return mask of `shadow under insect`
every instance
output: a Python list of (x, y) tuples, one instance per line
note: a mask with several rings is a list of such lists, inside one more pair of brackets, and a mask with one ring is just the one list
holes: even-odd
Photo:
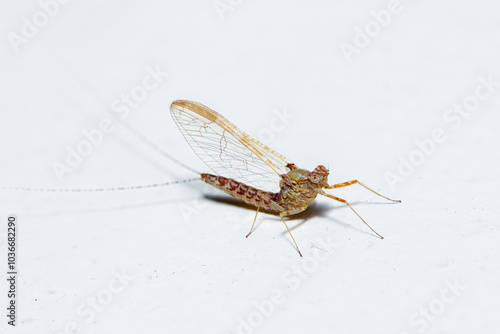
[[(345, 228), (350, 228), (365, 234), (376, 237), (369, 232), (355, 225), (333, 217), (326, 214), (331, 211), (345, 208), (345, 205), (323, 203), (319, 202), (314, 202), (309, 205), (308, 209), (300, 213), (287, 217), (288, 221), (296, 224), (290, 226), (290, 230), (294, 230), (305, 224), (312, 218), (323, 217), (340, 225)], [(250, 211), (255, 212), (255, 206), (246, 203), (233, 197), (222, 194), (218, 195), (208, 194), (204, 194), (203, 198), (207, 200), (238, 207)], [(261, 209), (260, 211), (270, 215), (264, 218), (257, 220), (254, 231), (259, 229), (264, 220), (271, 220), (281, 222), (278, 212)], [(368, 205), (391, 204), (394, 203), (378, 202), (369, 202), (357, 201), (350, 204), (354, 206), (359, 205)], [(286, 230), (281, 233), (284, 236), (288, 234)], [(249, 220), (247, 224), (251, 225), (251, 220)]]

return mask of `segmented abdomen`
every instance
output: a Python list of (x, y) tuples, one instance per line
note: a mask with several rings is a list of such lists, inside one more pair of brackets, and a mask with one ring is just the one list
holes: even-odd
[(244, 184), (233, 179), (209, 174), (202, 173), (201, 176), (202, 180), (207, 183), (248, 204), (258, 207), (260, 202), (260, 209), (278, 212), (284, 211), (277, 204), (273, 203), (279, 194), (261, 190)]

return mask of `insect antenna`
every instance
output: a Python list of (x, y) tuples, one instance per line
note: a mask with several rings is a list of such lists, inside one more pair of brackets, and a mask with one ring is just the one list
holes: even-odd
[(200, 180), (202, 178), (191, 178), (193, 179), (188, 179), (170, 182), (149, 184), (145, 185), (131, 186), (122, 187), (90, 188), (42, 188), (30, 187), (10, 186), (12, 187), (4, 186), (0, 186), (0, 190), (26, 191), (41, 192), (104, 192), (119, 191), (132, 190), (152, 188), (161, 187)]

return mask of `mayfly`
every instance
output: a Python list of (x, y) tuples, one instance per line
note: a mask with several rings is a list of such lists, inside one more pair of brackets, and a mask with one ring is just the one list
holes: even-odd
[(17, 187), (0, 186), (0, 189), (14, 190), (61, 192), (88, 192), (117, 191), (150, 188), (201, 180), (257, 208), (253, 222), (247, 237), (252, 233), (260, 209), (278, 213), (301, 257), (301, 252), (284, 218), (304, 211), (319, 194), (346, 204), (379, 238), (384, 238), (370, 227), (346, 200), (327, 193), (324, 189), (335, 189), (357, 184), (390, 201), (400, 203), (376, 192), (357, 180), (328, 185), (329, 170), (324, 166), (319, 164), (312, 172), (298, 167), (286, 157), (274, 151), (246, 134), (218, 113), (199, 103), (183, 100), (173, 101), (170, 108), (172, 117), (186, 140), (197, 155), (215, 174), (199, 173), (162, 150), (148, 139), (130, 124), (117, 118), (116, 120), (139, 139), (165, 157), (185, 168), (200, 175), (200, 177), (179, 181), (135, 186), (110, 188), (72, 189)]
[(357, 180), (350, 181), (332, 185), (328, 184), (329, 171), (325, 166), (319, 165), (312, 172), (298, 167), (286, 157), (272, 150), (242, 131), (224, 117), (207, 107), (199, 103), (183, 100), (173, 101), (170, 108), (172, 117), (188, 143), (198, 156), (215, 174), (201, 173), (201, 180), (248, 204), (256, 207), (256, 213), (250, 231), (246, 237), (252, 233), (260, 209), (278, 213), (295, 245), (300, 256), (302, 255), (294, 238), (283, 217), (303, 212), (319, 194), (346, 204), (377, 236), (383, 239), (381, 235), (371, 228), (346, 200), (327, 193), (324, 189), (333, 189), (358, 184), (387, 200), (399, 203), (401, 201), (390, 199), (376, 192)]

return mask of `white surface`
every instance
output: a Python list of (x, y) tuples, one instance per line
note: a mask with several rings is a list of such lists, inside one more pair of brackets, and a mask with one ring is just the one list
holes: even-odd
[[(171, 119), (167, 108), (174, 99), (189, 99), (205, 103), (255, 137), (272, 123), (274, 109), (285, 109), (296, 117), (267, 144), (309, 170), (320, 164), (330, 165), (332, 184), (357, 178), (384, 194), (404, 200), (401, 205), (388, 205), (357, 185), (334, 193), (350, 200), (361, 215), (386, 239), (378, 240), (348, 208), (322, 197), (304, 214), (289, 222), (305, 257), (298, 256), (278, 217), (260, 213), (257, 230), (246, 240), (254, 210), (204, 196), (215, 193), (196, 183), (151, 190), (80, 194), (1, 191), (1, 236), (5, 237), (6, 214), (16, 213), (19, 220), (19, 313), (17, 333), (62, 333), (76, 322), (81, 333), (132, 333), (153, 331), (175, 333), (397, 333), (493, 333), (498, 330), (500, 261), (498, 192), (500, 87), (455, 130), (442, 119), (445, 111), (474, 93), (480, 75), (500, 80), (499, 46), (500, 8), (496, 1), (402, 1), (403, 9), (349, 64), (338, 46), (353, 41), (355, 30), (371, 21), (370, 11), (387, 8), (388, 1), (359, 1), (343, 3), (288, 1), (243, 1), (220, 20), (210, 1), (131, 2), (74, 1), (61, 7), (56, 16), (15, 54), (6, 34), (20, 32), (24, 17), (30, 17), (41, 9), (36, 1), (4, 3), (1, 13), (1, 61), (0, 184), (5, 186), (56, 187), (93, 187), (147, 184), (195, 176), (160, 156), (119, 126), (59, 184), (50, 164), (65, 159), (67, 145), (73, 147), (84, 138), (81, 131), (96, 127), (114, 101), (142, 82), (148, 68), (157, 66), (171, 74), (126, 119), (162, 148), (198, 170), (206, 171), (203, 164), (191, 151)], [(400, 156), (407, 158), (416, 148), (414, 141), (429, 138), (434, 128), (442, 128), (448, 138), (411, 175), (391, 189), (384, 174), (397, 171)], [(89, 322), (87, 300), (96, 296), (106, 296), (108, 284), (115, 284), (113, 271), (124, 269), (133, 277)], [(274, 289), (284, 297), (258, 326), (242, 331), (239, 320), (255, 316), (256, 304), (269, 299)], [(445, 289), (454, 280), (466, 288), (456, 296)], [(315, 249), (329, 238), (334, 246), (330, 254)], [(418, 313), (430, 308), (440, 314), (427, 321)], [(311, 272), (301, 278), (291, 271), (304, 266)], [(6, 282), (1, 280), (2, 311), (6, 302)], [(0, 329), (13, 333), (2, 312)], [(1, 259), (5, 260), (5, 238), (1, 239)], [(183, 210), (192, 212), (188, 220), (182, 215)]]

